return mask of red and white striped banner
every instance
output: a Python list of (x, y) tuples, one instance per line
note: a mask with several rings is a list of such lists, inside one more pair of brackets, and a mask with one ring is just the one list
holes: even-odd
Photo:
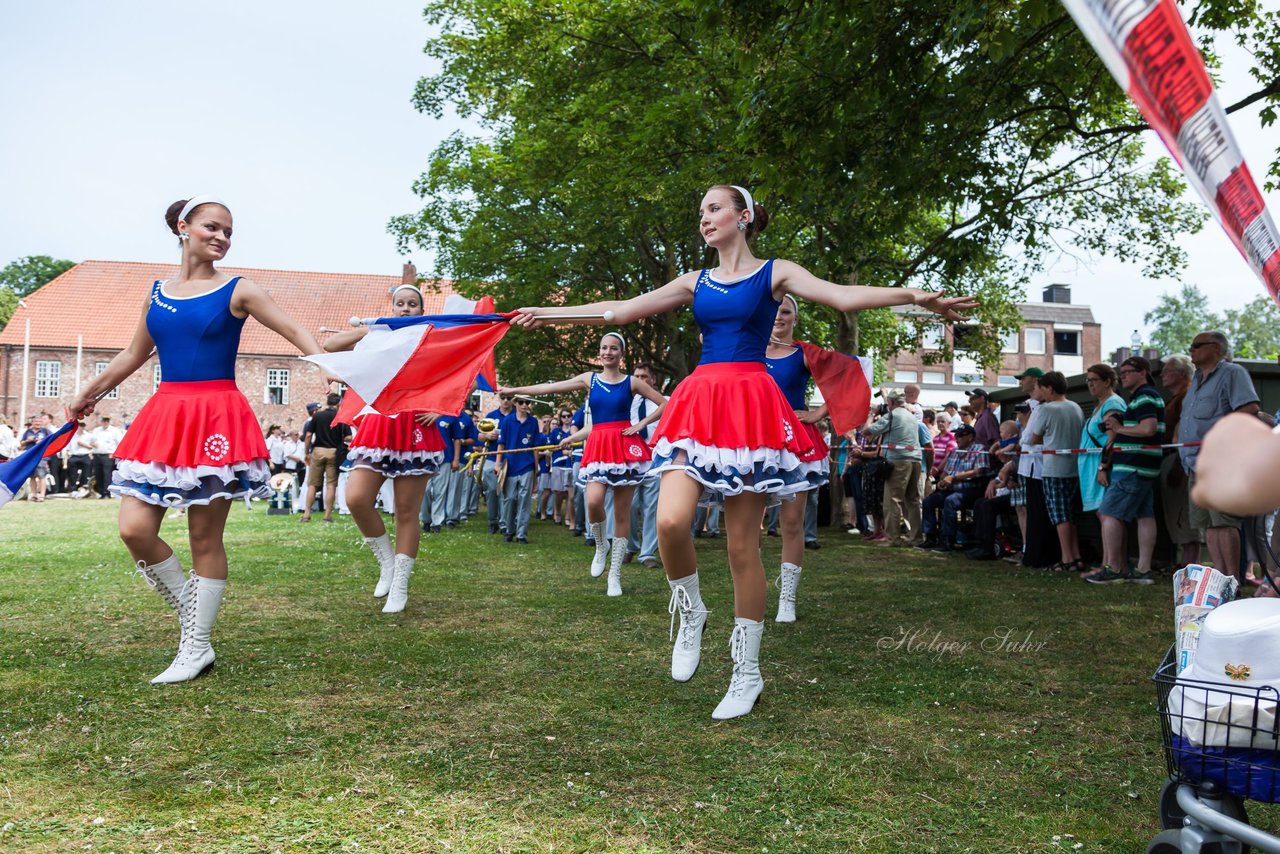
[[(1105, 448), (1081, 448), (1056, 450), (1031, 447), (1021, 450), (994, 452), (1011, 455), (1046, 456), (1062, 455), (1066, 456), (1075, 455), (1100, 454), (1104, 452)], [(1114, 450), (1118, 452), (1171, 449), (1186, 447), (1200, 447), (1200, 442), (1140, 445), (1120, 444), (1114, 445)], [(884, 444), (877, 447), (885, 449), (911, 451), (931, 449), (913, 445)], [(833, 454), (841, 449), (837, 447), (831, 449)]]
[(1173, 0), (1062, 0), (1065, 7), (1119, 83), (1135, 102), (1149, 125), (1156, 131), (1189, 181), (1265, 285), (1272, 299), (1280, 305), (1280, 236), (1231, 131), (1204, 64)]

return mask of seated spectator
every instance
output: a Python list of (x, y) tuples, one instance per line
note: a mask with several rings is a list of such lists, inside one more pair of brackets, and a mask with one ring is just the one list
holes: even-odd
[(973, 514), (972, 547), (965, 552), (966, 559), (977, 560), (994, 560), (1004, 555), (1004, 547), (996, 540), (998, 523), (1013, 509), (1013, 487), (1016, 483), (1016, 451), (1020, 433), (1017, 421), (1006, 421), (1001, 423), (1001, 441), (996, 455), (1000, 470), (998, 475), (989, 481), (983, 495), (974, 505)]
[(949, 454), (936, 490), (924, 501), (922, 527), (924, 539), (918, 547), (931, 549), (942, 554), (951, 551), (955, 542), (958, 516), (965, 509), (972, 506), (981, 496), (991, 475), (988, 450), (975, 444), (975, 430), (963, 426), (955, 432), (957, 448)]

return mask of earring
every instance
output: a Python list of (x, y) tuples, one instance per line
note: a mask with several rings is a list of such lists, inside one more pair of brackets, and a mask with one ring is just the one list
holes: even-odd
[(189, 233), (184, 231), (178, 233), (178, 239), (185, 242), (185, 241), (189, 240)]
[(737, 227), (739, 231), (745, 232), (747, 229), (747, 222), (740, 220), (737, 223)]

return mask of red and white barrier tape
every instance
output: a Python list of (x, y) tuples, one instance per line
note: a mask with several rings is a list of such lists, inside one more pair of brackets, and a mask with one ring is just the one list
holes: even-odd
[[(1102, 453), (1105, 448), (1084, 448), (1056, 450), (1032, 448), (1033, 449), (1000, 452), (1009, 455), (1025, 455), (1042, 456), (1061, 455), (1066, 456)], [(1157, 450), (1186, 447), (1200, 447), (1200, 442), (1142, 445), (1114, 445), (1113, 450), (1119, 452)], [(922, 450), (921, 446), (886, 444), (879, 446), (881, 449), (911, 451)], [(990, 455), (996, 452), (985, 452)]]
[(1063, 0), (1064, 5), (1115, 78), (1134, 100), (1150, 127), (1156, 131), (1186, 176), (1276, 302), (1280, 304), (1280, 236), (1234, 138), (1201, 57), (1173, 0)]

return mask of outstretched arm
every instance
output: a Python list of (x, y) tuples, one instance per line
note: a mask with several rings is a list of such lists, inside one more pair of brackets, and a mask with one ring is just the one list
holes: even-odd
[(98, 398), (132, 374), (149, 359), (155, 345), (145, 325), (152, 292), (148, 289), (147, 298), (130, 343), (110, 361), (105, 369), (82, 387), (82, 391), (68, 406), (71, 415), (79, 417), (92, 413)]
[(236, 284), (230, 307), (235, 316), (251, 316), (259, 322), (292, 343), (304, 355), (320, 355), (324, 350), (310, 333), (304, 329), (291, 317), (281, 309), (264, 289), (249, 279), (242, 278)]
[(323, 349), (328, 352), (336, 352), (350, 350), (367, 335), (370, 327), (362, 326), (354, 329), (346, 330), (332, 335), (323, 343)]
[(575, 377), (564, 381), (515, 387), (499, 387), (498, 394), (530, 395), (535, 394), (556, 394), (590, 389), (590, 372), (585, 372)]
[[(654, 290), (627, 300), (604, 301), (585, 305), (528, 307), (518, 309), (511, 321), (512, 325), (532, 328), (549, 323), (558, 323), (588, 325), (625, 325), (640, 319), (673, 310), (692, 301), (693, 289), (698, 277), (698, 271), (691, 271)], [(607, 322), (600, 316), (574, 320), (557, 320), (562, 315), (602, 315), (607, 311), (613, 312), (613, 319)]]
[(780, 259), (774, 262), (774, 294), (789, 293), (798, 297), (845, 311), (855, 311), (899, 305), (916, 305), (954, 321), (967, 320), (963, 313), (977, 306), (977, 298), (969, 296), (944, 298), (940, 293), (914, 288), (892, 288), (840, 285), (820, 279), (798, 264)]

